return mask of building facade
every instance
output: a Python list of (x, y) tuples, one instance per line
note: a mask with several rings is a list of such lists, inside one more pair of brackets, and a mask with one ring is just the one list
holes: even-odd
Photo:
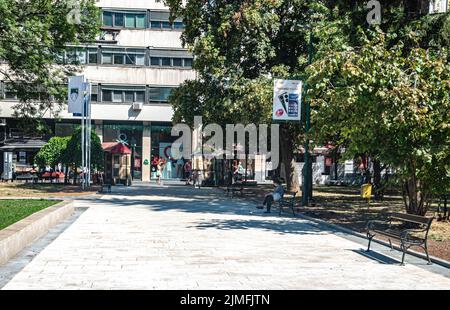
[[(182, 48), (180, 37), (184, 26), (181, 20), (169, 21), (169, 10), (163, 3), (153, 0), (100, 0), (95, 4), (102, 9), (102, 22), (101, 33), (95, 43), (81, 46), (69, 46), (64, 54), (60, 56), (60, 62), (82, 64), (82, 73), (92, 84), (91, 106), (93, 127), (100, 138), (102, 142), (124, 141), (132, 151), (131, 167), (133, 179), (149, 181), (152, 176), (152, 156), (167, 156), (167, 146), (175, 140), (171, 135), (171, 122), (173, 111), (167, 100), (171, 90), (179, 86), (184, 80), (196, 78), (196, 72), (192, 69), (193, 57), (186, 49)], [(4, 83), (1, 88), (1, 103), (0, 116), (3, 120), (4, 134), (8, 139), (19, 138), (14, 132), (13, 106), (17, 103), (13, 93), (9, 93)], [(80, 123), (80, 118), (63, 111), (57, 120), (51, 115), (45, 116), (56, 136), (69, 136)], [(15, 162), (30, 162), (36, 150), (22, 148), (12, 152)], [(176, 162), (171, 165), (167, 165), (163, 173), (165, 178), (176, 178)]]

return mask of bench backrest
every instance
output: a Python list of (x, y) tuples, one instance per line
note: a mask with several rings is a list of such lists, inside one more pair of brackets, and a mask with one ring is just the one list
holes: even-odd
[(290, 199), (295, 199), (295, 198), (297, 194), (297, 192), (289, 192), (285, 191), (283, 195), (283, 198), (287, 198), (286, 196), (288, 195)]
[(423, 225), (430, 226), (433, 219), (434, 218), (430, 218), (422, 216), (409, 214), (401, 213), (393, 213), (389, 216), (393, 219), (395, 219), (403, 221), (410, 222)]

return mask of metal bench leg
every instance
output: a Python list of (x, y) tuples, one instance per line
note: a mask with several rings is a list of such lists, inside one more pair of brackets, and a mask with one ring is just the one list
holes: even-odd
[(428, 263), (426, 264), (431, 265), (432, 263), (430, 259), (427, 247), (427, 242), (425, 241), (424, 247), (427, 257)]
[(406, 265), (404, 263), (404, 259), (408, 248), (402, 243), (401, 244), (401, 248), (403, 252), (402, 256), (402, 260), (400, 265), (402, 266)]
[(367, 248), (366, 252), (369, 252), (370, 251), (370, 247), (372, 239), (373, 239), (374, 235), (367, 234), (367, 236), (369, 240), (368, 244), (368, 248)]
[(296, 216), (294, 208), (294, 206), (291, 206), (292, 211), (294, 218)]
[(389, 240), (388, 238), (391, 250), (393, 250), (393, 246), (390, 238)]

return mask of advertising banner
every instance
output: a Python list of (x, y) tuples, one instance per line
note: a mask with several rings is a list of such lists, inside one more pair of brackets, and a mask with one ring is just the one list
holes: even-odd
[(81, 114), (83, 113), (84, 97), (84, 90), (85, 84), (84, 86), (85, 79), (84, 81), (84, 76), (73, 76), (69, 78), (68, 101), (68, 113)]
[(301, 115), (301, 109), (302, 81), (296, 80), (287, 80), (276, 79), (274, 82), (273, 109), (273, 120), (278, 121), (300, 121)]

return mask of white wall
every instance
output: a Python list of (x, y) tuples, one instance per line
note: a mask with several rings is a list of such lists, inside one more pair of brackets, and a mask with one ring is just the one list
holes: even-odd
[(195, 79), (195, 71), (187, 69), (166, 68), (138, 67), (105, 66), (86, 66), (83, 71), (86, 77), (92, 82), (96, 83), (119, 84), (153, 85), (158, 85), (177, 86), (187, 79)]
[(147, 46), (156, 47), (182, 48), (181, 40), (180, 37), (182, 33), (181, 31), (171, 30), (140, 29), (139, 29), (121, 29), (117, 37), (116, 38), (118, 42), (117, 46), (149, 47)]
[[(118, 104), (114, 103), (108, 104), (93, 103), (91, 107), (92, 115), (92, 119), (105, 120), (125, 120), (148, 121), (162, 121), (171, 122), (173, 111), (170, 105), (166, 104), (144, 105), (142, 111), (133, 111), (131, 108), (131, 104)], [(13, 112), (13, 106), (19, 102), (15, 101), (2, 101), (0, 107), (0, 118), (11, 117)], [(66, 112), (67, 108), (65, 106), (59, 116), (64, 119), (73, 119), (74, 117), (70, 114)], [(53, 118), (54, 116), (49, 113), (45, 113), (44, 118)]]

